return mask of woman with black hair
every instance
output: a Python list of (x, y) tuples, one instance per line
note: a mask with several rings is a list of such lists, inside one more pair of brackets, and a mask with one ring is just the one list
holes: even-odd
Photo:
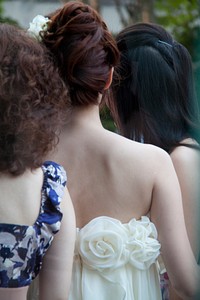
[(200, 210), (200, 204), (199, 197), (200, 193), (199, 184), (200, 151), (199, 142), (200, 138), (199, 129), (199, 112), (197, 100), (195, 96), (191, 58), (186, 48), (182, 45), (174, 40), (170, 34), (161, 26), (154, 24), (139, 23), (130, 26), (121, 31), (116, 38), (117, 43), (120, 54), (120, 63), (115, 69), (112, 90), (113, 96), (108, 105), (110, 107), (119, 130), (121, 134), (130, 139), (136, 141), (155, 145), (163, 149), (170, 154), (172, 160), (179, 180), (182, 194), (184, 213), (187, 230), (192, 248), (197, 260), (200, 252), (200, 227), (198, 222)]

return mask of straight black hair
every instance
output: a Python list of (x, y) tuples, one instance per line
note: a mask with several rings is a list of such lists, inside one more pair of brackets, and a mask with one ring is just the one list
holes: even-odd
[(142, 23), (137, 23), (126, 28), (118, 34), (116, 38), (117, 44), (120, 51), (120, 64), (115, 68), (114, 77), (112, 88), (112, 97), (109, 98), (108, 103), (119, 129), (120, 133), (128, 138), (153, 144), (164, 149), (169, 153), (185, 139), (191, 137), (199, 142), (199, 110), (194, 87), (192, 65), (190, 54), (184, 46), (173, 40), (172, 36), (162, 27), (156, 24)]

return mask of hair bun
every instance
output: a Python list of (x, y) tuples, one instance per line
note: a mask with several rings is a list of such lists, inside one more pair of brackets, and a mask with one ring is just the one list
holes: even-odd
[(54, 56), (62, 77), (69, 88), (72, 102), (72, 105), (79, 105), (93, 103), (97, 103), (98, 93), (102, 93), (108, 79), (110, 68), (117, 63), (119, 55), (116, 44), (113, 37), (109, 32), (106, 25), (97, 12), (89, 6), (83, 3), (76, 1), (67, 3), (59, 10), (49, 16), (51, 20), (48, 27), (48, 32), (44, 34), (43, 41), (46, 46), (51, 50)]

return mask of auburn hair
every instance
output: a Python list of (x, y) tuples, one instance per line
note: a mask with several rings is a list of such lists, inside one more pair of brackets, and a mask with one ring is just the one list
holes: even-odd
[(104, 94), (104, 88), (109, 77), (110, 69), (118, 63), (119, 53), (115, 41), (104, 22), (98, 13), (92, 8), (90, 6), (78, 1), (71, 1), (67, 3), (60, 9), (49, 15), (50, 21), (48, 24), (48, 30), (42, 34), (42, 40), (46, 47), (52, 52), (62, 78), (68, 87), (72, 106), (78, 106), (98, 103), (98, 94), (100, 93)]

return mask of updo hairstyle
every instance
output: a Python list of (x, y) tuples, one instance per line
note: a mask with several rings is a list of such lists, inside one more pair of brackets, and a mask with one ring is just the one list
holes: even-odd
[(64, 108), (64, 101), (67, 95), (66, 88), (56, 70), (51, 57), (46, 48), (30, 37), (23, 31), (13, 26), (6, 24), (0, 24), (0, 172), (5, 172), (14, 175), (20, 175), (27, 169), (34, 169), (41, 166), (47, 153), (56, 143), (58, 130), (62, 122), (62, 116)]
[(48, 24), (48, 31), (43, 33), (43, 42), (48, 49), (50, 49), (53, 54), (61, 75), (69, 90), (72, 106), (78, 106), (98, 103), (98, 93), (104, 93), (104, 89), (109, 76), (110, 69), (117, 64), (119, 55), (116, 43), (110, 32), (98, 13), (88, 5), (78, 1), (71, 1), (67, 3), (59, 10), (48, 16), (52, 20)]

